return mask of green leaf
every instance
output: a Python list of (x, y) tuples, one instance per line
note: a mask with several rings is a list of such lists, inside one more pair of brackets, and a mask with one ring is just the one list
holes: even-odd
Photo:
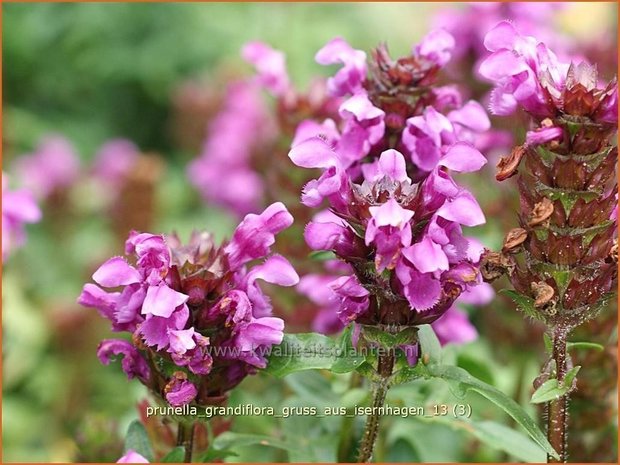
[(365, 361), (364, 357), (357, 354), (352, 342), (353, 325), (348, 325), (343, 331), (337, 342), (340, 348), (340, 352), (339, 355), (333, 363), (330, 370), (335, 373), (347, 373), (353, 371)]
[(493, 386), (487, 384), (482, 381), (475, 378), (462, 368), (451, 366), (439, 365), (431, 364), (426, 367), (426, 376), (429, 377), (442, 379), (452, 383), (456, 383), (461, 390), (471, 390), (480, 394), (495, 404), (503, 410), (525, 429), (532, 439), (547, 453), (557, 458), (560, 458), (547, 440), (544, 434), (520, 405)]
[(519, 460), (526, 462), (540, 463), (546, 461), (546, 454), (539, 446), (526, 435), (503, 424), (491, 421), (473, 421), (466, 418), (453, 418), (449, 416), (437, 416), (433, 417), (420, 417), (425, 421), (444, 424), (454, 429), (461, 429), (472, 435), (485, 444), (493, 448), (501, 450), (509, 454)]
[(256, 445), (261, 445), (286, 450), (291, 450), (294, 446), (288, 444), (281, 440), (263, 435), (249, 434), (230, 432), (224, 432), (215, 438), (213, 445), (213, 450), (225, 450), (229, 451), (234, 447), (238, 447)]
[(441, 362), (441, 346), (437, 337), (434, 331), (430, 325), (420, 325), (418, 333), (418, 339), (420, 343), (422, 359), (426, 364), (437, 364)]
[(337, 257), (335, 255), (332, 251), (327, 250), (323, 250), (321, 251), (313, 251), (308, 255), (311, 260), (318, 261), (324, 261), (331, 260)]
[(582, 366), (575, 366), (566, 373), (562, 382), (562, 385), (567, 387), (567, 389), (571, 389), (574, 381), (581, 367)]
[(535, 319), (544, 321), (542, 317), (534, 305), (534, 299), (527, 296), (521, 294), (515, 291), (507, 289), (503, 289), (499, 291), (499, 294), (506, 295), (518, 306), (520, 310), (524, 312), (527, 315)]
[(550, 379), (543, 383), (533, 394), (531, 399), (531, 403), (542, 403), (551, 401), (559, 398), (566, 394), (572, 387), (573, 382), (581, 366), (575, 366), (565, 374), (563, 382), (559, 383), (557, 379)]
[(543, 403), (551, 401), (557, 399), (567, 392), (560, 387), (557, 379), (553, 378), (546, 381), (534, 392), (531, 398), (531, 403)]
[(396, 344), (396, 339), (394, 335), (387, 332), (383, 330), (376, 326), (368, 325), (361, 325), (362, 330), (362, 334), (365, 340), (379, 345), (388, 348), (393, 348)]
[(129, 426), (125, 441), (125, 452), (131, 449), (138, 453), (151, 462), (153, 461), (153, 450), (145, 428), (139, 420), (134, 420)]
[(183, 463), (185, 454), (185, 450), (183, 446), (179, 446), (174, 448), (160, 460), (163, 463)]
[(551, 337), (546, 333), (543, 334), (543, 339), (546, 350), (548, 353), (552, 353), (553, 349), (553, 343)]
[(342, 337), (337, 341), (317, 333), (286, 334), (281, 344), (272, 347), (268, 360), (268, 364), (265, 371), (279, 378), (298, 371), (318, 369), (325, 369), (340, 373), (353, 371), (364, 362), (364, 357), (357, 355), (350, 341), (351, 330), (344, 332)]
[(208, 463), (217, 461), (221, 461), (228, 457), (233, 457), (239, 455), (232, 451), (227, 449), (217, 450), (211, 447), (196, 461), (199, 463)]
[(505, 425), (490, 421), (483, 421), (479, 422), (469, 422), (473, 427), (472, 433), (481, 441), (490, 446), (504, 451), (519, 460), (526, 462), (542, 463), (546, 461), (546, 454), (539, 446), (526, 435)]
[(591, 349), (599, 351), (604, 351), (604, 346), (600, 344), (591, 342), (568, 342), (567, 344), (567, 348), (568, 350), (577, 349)]

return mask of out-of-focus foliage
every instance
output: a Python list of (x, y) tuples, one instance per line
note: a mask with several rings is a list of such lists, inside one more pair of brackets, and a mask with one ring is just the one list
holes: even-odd
[[(179, 148), (172, 135), (173, 93), (181, 83), (193, 78), (214, 79), (221, 74), (250, 75), (250, 68), (239, 58), (239, 50), (246, 41), (260, 39), (285, 52), (290, 74), (303, 88), (315, 74), (329, 75), (331, 71), (315, 64), (314, 53), (336, 35), (367, 51), (384, 40), (396, 56), (404, 55), (428, 31), (431, 17), (442, 4), (305, 3), (297, 4), (272, 3), (68, 4), (3, 4), (3, 171), (9, 171), (16, 157), (34, 148), (45, 134), (58, 133), (70, 139), (86, 167), (104, 141), (120, 136), (133, 140), (144, 152), (156, 152), (167, 164), (156, 185), (152, 232), (177, 232), (186, 240), (193, 228), (211, 230), (218, 241), (229, 235), (235, 222), (227, 213), (203, 204), (185, 176), (185, 162), (198, 154)], [(98, 341), (110, 335), (108, 324), (94, 312), (74, 303), (84, 282), (105, 258), (122, 253), (122, 238), (115, 233), (112, 219), (104, 213), (98, 191), (88, 182), (78, 184), (59, 206), (49, 201), (43, 206), (44, 222), (28, 227), (28, 245), (14, 253), (3, 268), (3, 461), (115, 461), (121, 454), (127, 426), (140, 415), (136, 405), (147, 393), (138, 383), (128, 382), (116, 362), (103, 367), (95, 357)], [(376, 458), (388, 462), (543, 460), (527, 448), (519, 451), (494, 448), (489, 422), (509, 424), (502, 413), (473, 393), (462, 399), (444, 383), (416, 383), (395, 387), (387, 401), (396, 405), (426, 405), (460, 402), (472, 404), (475, 424), (419, 418), (386, 418)], [(482, 335), (476, 342), (445, 351), (457, 364), (526, 406), (542, 360), (542, 339), (525, 336), (534, 331), (502, 296), (470, 317)], [(287, 448), (267, 447), (246, 438), (227, 461), (355, 461), (350, 434), (360, 437), (364, 418), (293, 416), (287, 418), (252, 416), (235, 418), (229, 434), (268, 436), (287, 443)], [(265, 374), (246, 379), (233, 393), (229, 403), (272, 407), (368, 405), (367, 393), (351, 375), (330, 376), (323, 372), (303, 372), (279, 380)], [(514, 226), (516, 199), (506, 194), (506, 188), (489, 181), (493, 162), (484, 176), (468, 181), (491, 221), (475, 233), (489, 248), (500, 248), (504, 231)], [(616, 6), (609, 4), (584, 4), (561, 12), (557, 26), (582, 39), (602, 28), (615, 29)], [(532, 418), (538, 415), (535, 405), (527, 405)], [(579, 375), (587, 376), (588, 366)]]

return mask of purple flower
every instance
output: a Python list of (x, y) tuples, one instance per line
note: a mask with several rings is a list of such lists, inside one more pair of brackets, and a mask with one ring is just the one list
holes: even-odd
[(349, 94), (356, 94), (362, 89), (362, 85), (366, 75), (366, 53), (362, 51), (353, 49), (343, 38), (335, 38), (318, 51), (315, 57), (316, 62), (322, 65), (343, 64), (342, 68), (337, 72), (335, 76), (328, 79), (327, 83), (329, 92), (335, 96), (343, 96)]
[(320, 306), (312, 323), (313, 330), (323, 334), (335, 334), (342, 330), (344, 326), (338, 317), (338, 312), (340, 308), (340, 300), (337, 294), (328, 286), (338, 277), (331, 275), (308, 274), (302, 277), (296, 289), (300, 293), (308, 297), (314, 304)]
[(356, 276), (343, 276), (331, 282), (329, 286), (340, 300), (340, 307), (338, 315), (343, 324), (347, 324), (356, 319), (361, 315), (367, 312), (369, 304), (369, 291), (364, 288), (359, 282)]
[(187, 375), (182, 372), (175, 372), (171, 381), (165, 386), (165, 397), (169, 404), (174, 407), (186, 405), (193, 401), (198, 392), (195, 385), (191, 382), (187, 380)]
[(113, 187), (118, 188), (122, 183), (130, 172), (134, 167), (139, 157), (139, 150), (135, 144), (128, 140), (122, 139), (115, 139), (107, 142), (101, 146), (95, 157), (92, 168), (94, 177), (106, 184)]
[(536, 117), (543, 118), (553, 116), (553, 110), (549, 105), (549, 96), (559, 96), (564, 84), (569, 65), (558, 60), (555, 54), (542, 43), (537, 42), (536, 38), (520, 35), (513, 24), (507, 21), (502, 21), (485, 35), (484, 45), (493, 53), (480, 64), (479, 72), (484, 77), (495, 83), (496, 86), (491, 97), (491, 110), (497, 115), (507, 115), (513, 113), (518, 105)]
[[(310, 222), (304, 233), (308, 245), (315, 250), (332, 250), (340, 258), (353, 265), (354, 275), (340, 277), (329, 285), (340, 299), (339, 317), (346, 324), (361, 317), (366, 324), (378, 316), (368, 313), (370, 290), (387, 293), (376, 297), (381, 301), (388, 300), (393, 302), (396, 296), (408, 304), (402, 318), (414, 324), (431, 323), (441, 316), (459, 295), (480, 282), (475, 260), (467, 256), (468, 242), (462, 235), (461, 224), (471, 226), (484, 222), (484, 217), (472, 194), (455, 184), (443, 167), (461, 171), (474, 171), (487, 161), (470, 145), (460, 142), (452, 143), (447, 150), (439, 150), (435, 166), (428, 177), (417, 185), (407, 176), (405, 158), (396, 150), (384, 151), (376, 162), (361, 166), (365, 179), (361, 185), (353, 182), (339, 164), (339, 155), (324, 142), (316, 138), (300, 143), (291, 150), (290, 157), (297, 165), (323, 168), (324, 172), (319, 181), (319, 187), (333, 167), (340, 176), (326, 195), (333, 213)], [(444, 137), (454, 136), (454, 130), (445, 135), (430, 123), (435, 115), (431, 112), (431, 118), (425, 122), (429, 140), (436, 139), (440, 148)], [(453, 130), (452, 124), (443, 116), (434, 120)], [(372, 260), (372, 269), (365, 263)], [(397, 311), (403, 312), (402, 304)]]
[(558, 127), (548, 127), (544, 128), (540, 128), (536, 130), (532, 131), (528, 131), (526, 135), (526, 143), (533, 146), (538, 145), (544, 144), (552, 140), (556, 140), (561, 138), (563, 133), (562, 128)]
[(248, 321), (241, 322), (235, 329), (231, 345), (236, 349), (234, 358), (260, 368), (266, 368), (266, 359), (262, 350), (282, 342), (283, 336), (284, 323), (282, 319), (273, 317), (263, 317), (261, 318), (252, 318)]
[(40, 221), (42, 214), (34, 199), (33, 195), (26, 189), (13, 190), (9, 190), (8, 185), (8, 178), (3, 172), (2, 177), (2, 252), (3, 262), (7, 259), (12, 250), (20, 246), (24, 243), (26, 237), (24, 225), (28, 223), (35, 223)]
[(290, 88), (290, 84), (286, 68), (285, 57), (283, 53), (273, 49), (267, 45), (261, 42), (256, 41), (247, 43), (243, 48), (242, 55), (245, 60), (255, 66), (258, 74), (257, 79), (260, 84), (271, 92), (274, 96), (283, 96)]
[(149, 463), (149, 461), (144, 457), (143, 456), (132, 449), (130, 449), (115, 463)]
[(97, 355), (102, 364), (109, 365), (111, 357), (123, 355), (122, 366), (123, 370), (129, 379), (137, 377), (146, 383), (150, 375), (150, 371), (147, 362), (135, 347), (130, 343), (124, 340), (106, 339), (100, 343), (97, 351)]
[(441, 67), (450, 61), (452, 51), (455, 45), (455, 41), (452, 35), (444, 29), (434, 29), (424, 37), (420, 43), (414, 47), (414, 53), (432, 62)]
[(229, 244), (226, 246), (225, 251), (227, 253), (230, 266), (235, 269), (250, 261), (267, 255), (270, 251), (270, 246), (274, 244), (276, 234), (290, 226), (293, 222), (293, 218), (282, 203), (277, 202), (267, 207), (261, 215), (252, 214), (248, 214), (235, 230)]
[(484, 34), (500, 21), (508, 19), (529, 35), (534, 35), (545, 39), (545, 41), (554, 40), (554, 47), (562, 45), (566, 48), (570, 43), (570, 39), (557, 31), (553, 15), (566, 5), (561, 2), (542, 2), (538, 3), (530, 2), (499, 3), (487, 2), (471, 2), (460, 8), (449, 7), (439, 12), (434, 19), (434, 26), (447, 30), (454, 38), (454, 45), (453, 54), (457, 60), (466, 60), (469, 54), (473, 55), (475, 61), (485, 57), (488, 53), (483, 44)]
[(56, 190), (67, 188), (76, 181), (80, 173), (80, 161), (69, 141), (59, 136), (48, 136), (42, 140), (34, 153), (21, 156), (15, 161), (14, 169), (20, 184), (32, 192), (39, 198), (46, 198)]
[(470, 172), (479, 170), (486, 163), (486, 159), (471, 143), (462, 141), (464, 131), (467, 135), (466, 129), (481, 131), (488, 129), (489, 121), (483, 109), (476, 102), (469, 102), (459, 110), (450, 113), (447, 117), (438, 112), (432, 107), (426, 108), (423, 115), (413, 117), (407, 120), (407, 129), (403, 134), (403, 142), (410, 152), (413, 163), (419, 168), (425, 171), (430, 171), (441, 166), (460, 172)]
[(401, 247), (409, 247), (412, 237), (411, 229), (409, 223), (414, 214), (414, 212), (401, 207), (396, 200), (390, 199), (385, 203), (377, 207), (370, 207), (369, 210), (372, 216), (366, 227), (365, 240), (366, 245), (374, 244), (376, 248), (376, 256), (375, 261), (377, 272), (381, 273), (385, 268), (392, 269), (395, 267)]
[[(295, 286), (300, 279), (288, 261), (280, 255), (268, 255), (276, 234), (290, 225), (294, 219), (282, 204), (276, 202), (260, 214), (248, 214), (235, 231), (230, 243), (217, 247), (209, 233), (194, 233), (186, 246), (178, 238), (132, 231), (125, 245), (126, 257), (113, 257), (101, 265), (92, 276), (96, 284), (86, 284), (78, 300), (80, 304), (97, 309), (100, 314), (111, 321), (113, 330), (131, 332), (132, 343), (121, 341), (103, 341), (99, 353), (100, 360), (107, 365), (110, 355), (124, 354), (123, 368), (131, 378), (134, 374), (155, 393), (173, 405), (183, 405), (194, 400), (199, 392), (203, 393), (196, 403), (205, 402), (205, 397), (224, 395), (247, 375), (266, 366), (266, 355), (271, 346), (282, 342), (284, 322), (271, 316), (271, 303), (258, 284), (262, 281), (282, 286)], [(168, 364), (172, 361), (179, 369), (172, 379), (159, 368), (158, 360)], [(147, 352), (153, 372), (151, 377), (140, 351)], [(263, 258), (262, 263), (248, 263)]]
[(433, 329), (441, 344), (445, 345), (449, 343), (456, 344), (463, 344), (474, 341), (478, 335), (476, 329), (468, 319), (467, 314), (453, 305), (445, 312), (443, 316), (432, 324)]
[(244, 82), (235, 82), (228, 87), (223, 108), (219, 114), (210, 122), (202, 154), (189, 165), (187, 171), (190, 182), (199, 189), (204, 199), (217, 205), (227, 208), (240, 215), (253, 211), (260, 205), (264, 191), (263, 181), (251, 165), (252, 159), (256, 151), (269, 144), (274, 138), (273, 123), (262, 99), (260, 88), (255, 84)]

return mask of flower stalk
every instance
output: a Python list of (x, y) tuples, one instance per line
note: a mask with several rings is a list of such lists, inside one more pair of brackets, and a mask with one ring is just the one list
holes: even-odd
[[(531, 127), (522, 146), (517, 147), (498, 164), (497, 180), (503, 181), (517, 174), (521, 208), (519, 219), (520, 226), (507, 233), (501, 253), (487, 251), (482, 258), (482, 274), (488, 282), (506, 273), (514, 288), (510, 294), (527, 315), (543, 322), (551, 336), (551, 356), (537, 382), (555, 380), (557, 396), (547, 404), (547, 438), (560, 457), (559, 462), (567, 462), (567, 444), (568, 400), (576, 385), (575, 376), (566, 376), (573, 365), (566, 348), (568, 337), (577, 326), (596, 317), (610, 299), (617, 285), (616, 231), (617, 227), (617, 179), (615, 174), (618, 152), (613, 140), (617, 130), (617, 84), (615, 79), (604, 86), (600, 86), (596, 68), (586, 63), (563, 63), (544, 45), (534, 38), (520, 35), (511, 23), (502, 22), (488, 33), (484, 43), (492, 53), (480, 66), (480, 73), (497, 84), (492, 94), (491, 109), (497, 114), (506, 115), (521, 107), (531, 116)], [(557, 461), (549, 455), (549, 462)]]
[[(550, 443), (560, 456), (559, 461), (548, 454), (548, 463), (565, 463), (567, 460), (567, 434), (569, 393), (566, 394), (548, 403), (547, 427), (548, 437)], [(552, 357), (554, 361), (556, 369), (556, 376), (560, 384), (563, 383), (567, 370), (567, 333), (563, 329), (559, 328), (554, 333), (552, 343)]]
[[(378, 381), (374, 383), (372, 398), (372, 410), (370, 415), (368, 415), (361, 442), (357, 462), (360, 463), (366, 463), (370, 461), (372, 457), (379, 430), (380, 417), (380, 413), (385, 403), (386, 396), (389, 389), (389, 374), (388, 377), (383, 377)], [(379, 365), (383, 370), (392, 369), (394, 360), (393, 354), (390, 356), (384, 355), (379, 358)]]
[(179, 421), (178, 425), (177, 442), (177, 446), (184, 448), (184, 463), (191, 463), (192, 459), (194, 443), (195, 428), (196, 424), (193, 422), (187, 425), (184, 421)]

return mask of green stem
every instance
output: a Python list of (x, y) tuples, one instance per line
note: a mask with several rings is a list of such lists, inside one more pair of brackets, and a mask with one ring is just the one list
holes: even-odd
[(192, 463), (192, 458), (193, 448), (195, 428), (195, 423), (191, 423), (189, 426), (183, 422), (179, 422), (178, 425), (177, 442), (177, 446), (183, 446), (185, 451), (184, 460), (185, 463)]
[(378, 366), (377, 371), (381, 378), (374, 386), (373, 391), (372, 409), (370, 415), (368, 415), (358, 455), (357, 463), (366, 463), (371, 460), (379, 430), (380, 413), (385, 403), (386, 396), (389, 389), (389, 377), (391, 376), (395, 359), (395, 354), (394, 349), (388, 349), (386, 354), (380, 354), (378, 361)]
[[(353, 438), (355, 416), (351, 415), (343, 416), (342, 424), (341, 425), (337, 456), (337, 461), (340, 463), (346, 463), (351, 461), (353, 452), (352, 449), (354, 442), (354, 436)], [(349, 390), (354, 389), (360, 386), (362, 379), (360, 375), (356, 372), (352, 372), (349, 386)]]
[[(548, 403), (547, 428), (548, 439), (550, 443), (560, 456), (560, 461), (548, 455), (548, 463), (567, 463), (567, 438), (566, 434), (568, 418), (568, 407), (569, 393), (556, 399)], [(567, 369), (567, 357), (566, 353), (567, 339), (567, 333), (565, 329), (556, 327), (553, 336), (553, 350), (552, 357), (555, 362), (556, 374), (559, 384), (563, 382)]]

